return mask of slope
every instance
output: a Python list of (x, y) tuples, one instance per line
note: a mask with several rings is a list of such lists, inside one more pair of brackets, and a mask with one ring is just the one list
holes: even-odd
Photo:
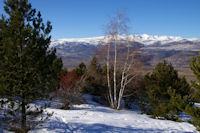
[(186, 122), (175, 122), (167, 120), (159, 120), (150, 118), (150, 116), (142, 114), (137, 110), (133, 111), (127, 110), (113, 110), (108, 107), (100, 105), (92, 101), (90, 96), (87, 96), (88, 102), (87, 104), (78, 105), (74, 105), (72, 110), (63, 110), (50, 108), (46, 108), (48, 112), (54, 112), (53, 116), (39, 127), (30, 132), (32, 133), (47, 132), (52, 133), (56, 132), (79, 133), (92, 133), (96, 132), (101, 133), (109, 133), (116, 132), (114, 133), (133, 132), (143, 132), (141, 133), (148, 132), (167, 132), (165, 133), (174, 132), (197, 132), (194, 126)]

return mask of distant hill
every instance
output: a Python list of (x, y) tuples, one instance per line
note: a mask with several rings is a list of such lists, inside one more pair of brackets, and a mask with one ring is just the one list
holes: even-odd
[[(129, 37), (142, 47), (143, 52), (149, 56), (148, 60), (145, 63), (148, 70), (152, 69), (158, 62), (163, 60), (165, 59), (173, 64), (174, 67), (179, 70), (179, 72), (184, 76), (186, 72), (187, 73), (191, 76), (191, 72), (189, 69), (189, 62), (191, 57), (197, 55), (199, 50), (200, 50), (200, 39), (196, 38), (185, 38), (170, 36), (156, 36), (144, 34), (140, 35), (129, 35)], [(97, 50), (101, 49), (101, 43), (104, 38), (103, 36), (99, 36), (101, 37), (84, 38), (64, 39), (56, 40), (51, 43), (50, 47), (55, 47), (57, 50), (57, 55), (62, 58), (64, 63), (64, 67), (71, 68), (76, 67), (79, 63), (83, 61), (83, 62), (88, 63), (91, 58), (93, 57)], [(122, 41), (128, 36), (120, 36), (120, 38)]]

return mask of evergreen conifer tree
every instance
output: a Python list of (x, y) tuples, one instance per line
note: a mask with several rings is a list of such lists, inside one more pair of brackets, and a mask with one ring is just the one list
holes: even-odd
[[(87, 81), (88, 85), (84, 89), (85, 92), (93, 95), (104, 96), (106, 93), (106, 82), (105, 78), (106, 73), (103, 73), (103, 70), (96, 57), (95, 55), (90, 62), (90, 63), (87, 70)], [(106, 69), (105, 70), (106, 72)]]
[[(190, 61), (190, 67), (194, 74), (197, 80), (198, 81), (191, 81), (191, 84), (194, 90), (193, 91), (193, 96), (192, 94), (193, 100), (193, 102), (198, 102), (199, 104), (200, 100), (200, 83), (199, 85), (200, 79), (200, 55), (197, 56), (198, 57), (193, 57)], [(198, 106), (193, 105), (194, 103), (192, 104), (187, 106), (186, 111), (186, 113), (192, 117), (192, 121), (191, 122), (198, 128), (196, 129), (200, 131), (200, 107)], [(198, 53), (200, 54), (200, 52)]]
[(83, 76), (86, 72), (86, 64), (85, 66), (84, 62), (81, 62), (78, 67), (74, 69), (75, 73), (80, 76)]
[(51, 38), (49, 34), (52, 28), (52, 27), (49, 21), (45, 25), (41, 17), (41, 13), (32, 8), (30, 3), (28, 3), (28, 0), (6, 0), (4, 9), (8, 16), (2, 15), (0, 21), (0, 98), (6, 98), (7, 100), (0, 103), (10, 103), (10, 111), (9, 109), (10, 114), (16, 115), (20, 114), (20, 118), (15, 121), (17, 123), (21, 122), (18, 127), (20, 132), (27, 132), (28, 126), (28, 115), (32, 114), (36, 114), (42, 112), (39, 108), (32, 112), (29, 109), (29, 103), (42, 98), (49, 95), (48, 94), (52, 91), (59, 85), (59, 77), (60, 71), (62, 67), (62, 60), (57, 58), (55, 54), (57, 50), (53, 49), (49, 49), (49, 46)]
[(95, 55), (90, 62), (90, 63), (87, 70), (89, 75), (94, 78), (98, 78), (100, 76), (104, 76), (102, 75), (103, 71), (101, 65), (99, 63), (97, 58), (96, 57)]
[(198, 82), (192, 81), (191, 83), (194, 89), (195, 89), (193, 95), (194, 93), (193, 98), (196, 102), (200, 102), (200, 83), (199, 85), (200, 77), (200, 55), (196, 57), (193, 57), (190, 62), (190, 67), (194, 74)]
[(164, 61), (162, 63), (158, 63), (156, 67), (151, 74), (147, 74), (145, 77), (145, 84), (147, 91), (147, 102), (150, 106), (150, 108), (146, 108), (146, 111), (151, 114), (155, 117), (162, 117), (173, 120), (177, 120), (179, 117), (180, 112), (184, 110), (186, 105), (188, 104), (188, 100), (191, 90), (189, 85), (184, 77), (179, 79), (177, 71), (175, 70), (171, 64), (167, 64), (167, 63), (168, 62)]

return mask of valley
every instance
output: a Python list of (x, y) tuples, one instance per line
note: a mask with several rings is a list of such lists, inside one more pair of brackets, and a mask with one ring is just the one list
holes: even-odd
[[(152, 70), (158, 62), (161, 62), (162, 60), (166, 60), (172, 64), (179, 72), (181, 76), (185, 75), (186, 76), (188, 80), (195, 80), (195, 78), (191, 71), (189, 67), (190, 60), (192, 57), (197, 55), (199, 50), (200, 50), (200, 39), (190, 38), (188, 39), (179, 37), (167, 36), (156, 36), (144, 34), (140, 35), (129, 35), (132, 40), (134, 40), (135, 43), (139, 44), (144, 54), (148, 56), (148, 59), (145, 59), (144, 64), (144, 73), (146, 73)], [(54, 41), (51, 43), (51, 47), (55, 47), (57, 50), (57, 55), (62, 58), (65, 67), (69, 69), (71, 69), (77, 66), (81, 62), (88, 64), (94, 55), (97, 55), (97, 51), (102, 48), (102, 44), (101, 43), (104, 38), (103, 36), (99, 37), (74, 39), (62, 39)], [(125, 36), (119, 36), (122, 41), (125, 39)]]

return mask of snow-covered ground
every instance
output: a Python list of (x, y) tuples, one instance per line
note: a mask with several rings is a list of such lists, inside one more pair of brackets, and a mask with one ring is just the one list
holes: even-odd
[(39, 126), (34, 130), (29, 132), (34, 133), (44, 133), (49, 132), (53, 133), (57, 132), (66, 133), (95, 133), (93, 132), (102, 133), (119, 133), (123, 132), (127, 133), (134, 132), (167, 132), (165, 133), (174, 132), (197, 132), (194, 126), (186, 122), (177, 122), (166, 120), (159, 120), (150, 118), (150, 116), (144, 114), (140, 114), (140, 111), (120, 110), (119, 111), (110, 109), (109, 107), (103, 106), (99, 104), (92, 101), (91, 97), (87, 96), (88, 100), (89, 99), (87, 104), (77, 105), (73, 106), (73, 110), (63, 110), (59, 109), (47, 108), (47, 112), (54, 112), (53, 116), (49, 118), (46, 122)]

